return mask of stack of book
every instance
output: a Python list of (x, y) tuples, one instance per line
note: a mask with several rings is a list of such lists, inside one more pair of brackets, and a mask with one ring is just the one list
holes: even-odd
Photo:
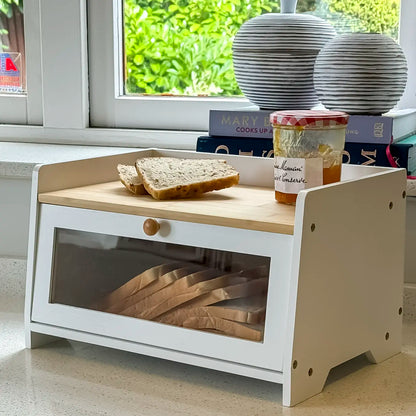
[[(379, 166), (390, 166), (406, 168), (409, 175), (414, 175), (416, 171), (416, 109), (390, 111), (380, 116), (366, 115), (350, 115), (347, 127), (343, 163)], [(269, 121), (269, 115), (274, 111), (268, 110), (261, 110), (257, 107), (248, 107), (243, 109), (233, 110), (211, 110), (209, 117), (209, 135), (198, 137), (196, 150), (200, 152), (223, 153), (265, 157), (273, 157), (273, 129)]]

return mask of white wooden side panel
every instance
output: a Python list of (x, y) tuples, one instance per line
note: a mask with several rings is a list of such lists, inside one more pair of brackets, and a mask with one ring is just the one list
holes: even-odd
[(303, 192), (298, 199), (295, 225), (292, 286), (290, 290), (289, 331), (284, 366), (284, 385), (283, 400), (285, 405), (293, 405), (321, 391), (331, 368), (365, 352), (371, 361), (378, 362), (398, 353), (401, 347), (401, 326), (402, 288), (404, 272), (405, 191), (406, 187), (405, 170), (397, 170), (392, 173), (381, 173), (373, 177)]
[(56, 338), (44, 334), (32, 332), (30, 325), (31, 323), (32, 304), (33, 298), (33, 292), (35, 277), (35, 270), (37, 258), (38, 216), (39, 213), (37, 200), (38, 180), (38, 175), (37, 171), (34, 171), (32, 177), (32, 189), (30, 205), (30, 217), (28, 243), (27, 267), (26, 280), (25, 302), (24, 311), (25, 335), (25, 344), (26, 348), (32, 348), (52, 341)]
[[(288, 290), (288, 277), (290, 273), (292, 236), (278, 234), (236, 229), (174, 221), (161, 221), (161, 229), (167, 224), (166, 231), (150, 238), (145, 235), (142, 228), (144, 217), (46, 205), (42, 204), (40, 216), (34, 290), (33, 298), (32, 321), (154, 346), (229, 361), (281, 372), (283, 363), (284, 335), (286, 327)], [(255, 342), (160, 324), (154, 322), (58, 304), (49, 303), (50, 278), (53, 261), (54, 237), (55, 228), (63, 228), (111, 235), (154, 240), (164, 242), (272, 257), (269, 286), (264, 342)]]

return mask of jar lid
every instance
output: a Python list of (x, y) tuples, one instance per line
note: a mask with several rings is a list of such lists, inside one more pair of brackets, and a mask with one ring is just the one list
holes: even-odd
[(270, 121), (272, 125), (315, 127), (328, 127), (338, 125), (347, 125), (349, 116), (347, 113), (339, 111), (319, 110), (287, 110), (285, 111), (277, 111), (270, 114)]

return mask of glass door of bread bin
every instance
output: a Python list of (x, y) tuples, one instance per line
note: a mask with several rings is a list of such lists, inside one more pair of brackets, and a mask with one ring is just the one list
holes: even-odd
[[(275, 287), (274, 293), (286, 294), (286, 279), (271, 280), (272, 258), (277, 252), (287, 259), (291, 257), (283, 242), (276, 247), (272, 240), (280, 238), (278, 234), (173, 221), (169, 221), (170, 237), (136, 235), (140, 224), (147, 218), (96, 211), (95, 217), (103, 217), (96, 223), (88, 219), (88, 211), (66, 207), (44, 206), (41, 210), (58, 211), (52, 215), (44, 215), (40, 227), (38, 253), (51, 253), (37, 262), (35, 281), (32, 320), (129, 340), (143, 342), (174, 349), (207, 350), (214, 356), (216, 348), (228, 359), (235, 357), (239, 361), (247, 361), (237, 353), (227, 354), (221, 346), (241, 340), (259, 348), (264, 347), (267, 319), (276, 328), (283, 330), (285, 316), (270, 305), (270, 289)], [(203, 346), (199, 342), (209, 335), (214, 335), (218, 348)], [(277, 299), (278, 310), (286, 310), (287, 302)], [(257, 352), (254, 361), (257, 366), (264, 360)], [(285, 263), (281, 260), (278, 274), (285, 273)], [(269, 333), (269, 342), (277, 335)]]
[(50, 302), (149, 320), (166, 324), (242, 338), (258, 342), (263, 341), (270, 262), (270, 258), (233, 252), (153, 241), (63, 229), (56, 229), (54, 257), (51, 285)]

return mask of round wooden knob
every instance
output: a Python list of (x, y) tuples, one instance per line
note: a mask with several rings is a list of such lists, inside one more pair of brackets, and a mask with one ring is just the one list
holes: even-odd
[(160, 225), (155, 219), (149, 218), (145, 220), (143, 224), (143, 230), (145, 234), (150, 236), (154, 235), (158, 232), (160, 228)]

